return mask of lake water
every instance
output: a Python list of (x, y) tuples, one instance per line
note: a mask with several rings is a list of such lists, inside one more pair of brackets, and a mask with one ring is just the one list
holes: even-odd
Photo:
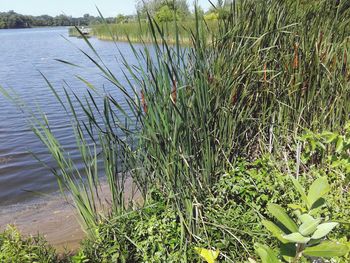
[[(36, 29), (0, 30), (0, 85), (14, 90), (32, 107), (40, 106), (47, 115), (53, 126), (58, 138), (77, 160), (79, 156), (74, 156), (74, 140), (66, 118), (57, 101), (40, 74), (41, 71), (57, 89), (62, 93), (62, 87), (68, 85), (81, 97), (86, 91), (86, 86), (74, 76), (78, 75), (88, 80), (97, 87), (106, 89), (113, 93), (114, 97), (122, 103), (123, 97), (115, 88), (111, 87), (107, 80), (100, 75), (98, 69), (76, 48), (80, 48), (90, 54), (92, 53), (82, 39), (74, 38), (68, 38), (68, 28), (43, 28)], [(44, 146), (32, 132), (23, 115), (8, 101), (0, 95), (0, 206), (19, 203), (36, 198), (41, 193), (50, 193), (57, 190), (56, 181), (47, 169), (38, 163), (30, 152), (33, 152), (45, 161), (50, 161), (49, 157)], [(90, 38), (91, 42), (101, 57), (114, 74), (122, 80), (122, 75), (119, 51), (133, 64), (135, 59), (127, 43), (113, 43)], [(82, 66), (85, 68), (75, 68), (54, 60), (56, 59), (65, 60)]]

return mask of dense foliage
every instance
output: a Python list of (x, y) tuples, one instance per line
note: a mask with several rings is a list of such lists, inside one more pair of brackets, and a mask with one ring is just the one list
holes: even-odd
[(40, 237), (36, 237), (22, 238), (19, 232), (13, 227), (9, 227), (6, 231), (0, 234), (0, 262), (7, 263), (31, 263), (35, 262), (42, 263), (58, 263), (58, 258), (54, 249), (50, 246), (47, 243), (44, 239)]
[(147, 18), (147, 13), (153, 16), (156, 16), (164, 12), (165, 8), (166, 9), (173, 12), (170, 13), (168, 13), (168, 19), (173, 19), (174, 15), (173, 13), (175, 10), (177, 13), (177, 15), (183, 18), (191, 13), (188, 4), (186, 0), (170, 0), (172, 1), (166, 0), (141, 0), (143, 1), (138, 1), (137, 6), (137, 11), (139, 15), (143, 18)]
[[(196, 239), (182, 239), (186, 230), (177, 211), (168, 203), (163, 195), (156, 191), (152, 192), (146, 204), (142, 207), (133, 209), (122, 215), (113, 216), (100, 222), (95, 230), (96, 238), (84, 241), (81, 250), (74, 256), (60, 261), (77, 263), (88, 262), (198, 262), (199, 258), (195, 251), (195, 247), (212, 248), (218, 249), (220, 253), (218, 260), (225, 261), (243, 262), (249, 258), (255, 258), (255, 243), (269, 244), (272, 248), (277, 249), (279, 245), (274, 238), (270, 237), (261, 218), (270, 219), (268, 208), (270, 203), (277, 203), (284, 207), (295, 207), (290, 203), (298, 203), (302, 201), (298, 193), (293, 186), (293, 182), (290, 175), (285, 170), (285, 163), (274, 160), (269, 155), (253, 162), (242, 160), (238, 161), (233, 169), (221, 177), (218, 183), (212, 187), (211, 194), (197, 207), (203, 207), (202, 211), (195, 218), (198, 230)], [(343, 245), (350, 238), (347, 224), (343, 224), (350, 218), (348, 206), (350, 200), (346, 189), (338, 186), (343, 180), (339, 177), (330, 184), (327, 206), (322, 210), (323, 217), (341, 223), (329, 238), (339, 240)], [(17, 242), (27, 242), (28, 248), (23, 251), (23, 255), (37, 249), (41, 253), (49, 251), (54, 259), (53, 250), (45, 248), (45, 243), (41, 243), (38, 248), (29, 241), (20, 241), (17, 237), (16, 242), (12, 241), (2, 248), (3, 254), (12, 259), (17, 259), (17, 255), (9, 251), (16, 251), (17, 247), (24, 247)], [(321, 175), (326, 166), (317, 171), (311, 170), (303, 176), (302, 185), (308, 185)], [(290, 161), (288, 165), (290, 169), (295, 168), (296, 163)], [(37, 262), (54, 262), (41, 259)], [(345, 258), (335, 262), (347, 262)], [(7, 231), (6, 239), (11, 235)], [(16, 231), (11, 236), (18, 235)], [(294, 211), (290, 208), (287, 211)]]
[(299, 193), (301, 201), (297, 203), (288, 204), (292, 211), (290, 216), (283, 207), (277, 204), (270, 203), (267, 208), (270, 214), (274, 217), (275, 221), (263, 220), (263, 224), (271, 233), (275, 237), (279, 240), (279, 258), (275, 253), (268, 245), (257, 244), (257, 252), (264, 263), (280, 262), (280, 258), (287, 262), (303, 262), (307, 259), (313, 260), (313, 258), (336, 258), (346, 255), (350, 250), (349, 243), (344, 242), (337, 240), (330, 240), (326, 237), (340, 224), (337, 222), (331, 222), (323, 213), (328, 194), (331, 189), (326, 176), (316, 179), (311, 185), (307, 192), (297, 179), (291, 177), (295, 191)]

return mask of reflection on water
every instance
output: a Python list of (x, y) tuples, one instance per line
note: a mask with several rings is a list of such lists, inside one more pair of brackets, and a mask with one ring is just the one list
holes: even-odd
[[(95, 66), (80, 53), (76, 46), (91, 53), (83, 40), (75, 38), (64, 39), (68, 36), (68, 28), (45, 28), (43, 29), (32, 29), (0, 30), (0, 85), (6, 88), (11, 88), (15, 91), (34, 109), (38, 106), (44, 110), (59, 140), (77, 161), (78, 157), (74, 148), (74, 139), (65, 114), (40, 74), (41, 71), (62, 94), (64, 85), (68, 86), (79, 96), (83, 96), (86, 91), (86, 86), (74, 76), (78, 75), (88, 80), (97, 87), (104, 88), (111, 92), (118, 101), (123, 105), (123, 96), (105, 79), (101, 76)], [(56, 182), (50, 172), (37, 162), (29, 152), (33, 152), (46, 162), (50, 163), (50, 158), (44, 147), (32, 133), (22, 114), (9, 102), (0, 96), (0, 205), (12, 204), (36, 197), (38, 192), (50, 192), (56, 189)], [(117, 43), (118, 49), (114, 43), (90, 39), (92, 43), (106, 64), (116, 76), (123, 80), (121, 66), (118, 62), (120, 58), (118, 48), (130, 63), (135, 63), (132, 52), (127, 43)], [(84, 66), (82, 68), (75, 68), (56, 61), (55, 59), (60, 59)]]

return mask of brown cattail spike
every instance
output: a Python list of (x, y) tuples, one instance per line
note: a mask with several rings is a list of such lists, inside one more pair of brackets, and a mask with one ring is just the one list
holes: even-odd
[(233, 95), (231, 99), (232, 103), (233, 107), (236, 103), (238, 98), (238, 94), (236, 93), (234, 94)]
[(323, 34), (324, 36), (323, 32), (320, 32), (320, 36), (319, 41), (317, 45), (317, 48), (320, 55), (320, 51), (323, 39)]
[(141, 94), (141, 101), (144, 112), (145, 113), (147, 114), (148, 109), (147, 107), (147, 103), (146, 103), (144, 91), (142, 89)]
[(266, 84), (267, 80), (267, 65), (265, 62), (264, 67), (264, 81)]
[(177, 98), (177, 81), (176, 83), (175, 75), (172, 80), (172, 84), (173, 84), (172, 88), (171, 97), (173, 103), (176, 104)]
[(300, 44), (296, 43), (294, 45), (294, 58), (293, 65), (293, 69), (297, 69), (299, 66), (299, 45)]

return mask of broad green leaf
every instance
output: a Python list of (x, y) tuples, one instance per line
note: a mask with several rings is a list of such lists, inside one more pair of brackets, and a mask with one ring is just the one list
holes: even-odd
[(309, 209), (311, 205), (311, 203), (310, 205), (304, 189), (296, 178), (292, 177), (291, 176), (292, 180), (292, 181), (296, 189), (299, 193), (300, 194), (302, 199), (305, 203), (305, 204)]
[(304, 223), (310, 220), (314, 220), (314, 218), (310, 215), (306, 213), (304, 214), (303, 214), (299, 216), (299, 220), (303, 223)]
[(285, 244), (286, 243), (290, 242), (282, 237), (284, 236), (282, 235), (286, 235), (285, 234), (277, 225), (272, 222), (267, 220), (263, 220), (262, 223), (265, 227), (268, 230), (281, 242)]
[(257, 244), (256, 253), (258, 254), (262, 261), (262, 263), (277, 263), (281, 262), (279, 260), (272, 249), (265, 245), (263, 245)]
[(330, 186), (329, 185), (326, 177), (321, 177), (317, 179), (316, 179), (310, 187), (307, 197), (308, 201), (311, 207), (318, 199), (319, 199), (326, 195), (330, 190)]
[(324, 237), (330, 233), (330, 232), (339, 224), (334, 222), (330, 222), (328, 223), (324, 223), (319, 225), (314, 233), (311, 238), (314, 239), (319, 239)]
[(305, 237), (298, 232), (293, 233), (288, 235), (285, 235), (282, 237), (290, 241), (291, 242), (298, 243), (302, 243), (304, 244), (310, 241), (310, 238), (309, 237)]
[(315, 201), (311, 207), (310, 211), (309, 212), (310, 215), (314, 215), (315, 214), (326, 204), (326, 200), (323, 198), (318, 199), (316, 202)]
[(299, 231), (303, 236), (307, 236), (310, 235), (315, 232), (321, 221), (321, 219), (317, 219), (309, 218), (299, 227)]
[(296, 247), (294, 243), (289, 243), (287, 244), (281, 244), (280, 247), (280, 253), (286, 261), (291, 262), (288, 260), (295, 258), (296, 254)]
[(215, 262), (218, 257), (220, 253), (219, 250), (213, 251), (215, 250), (210, 250), (203, 248), (195, 247), (195, 251), (208, 263), (215, 263)]
[(347, 245), (330, 241), (325, 241), (318, 245), (310, 247), (308, 247), (305, 249), (303, 254), (308, 255), (306, 256), (319, 257), (331, 258), (333, 257), (342, 256), (348, 253), (349, 252), (349, 248)]
[(269, 204), (268, 207), (268, 211), (291, 232), (297, 232), (298, 230), (298, 228), (294, 221), (289, 217), (282, 207), (276, 204)]

